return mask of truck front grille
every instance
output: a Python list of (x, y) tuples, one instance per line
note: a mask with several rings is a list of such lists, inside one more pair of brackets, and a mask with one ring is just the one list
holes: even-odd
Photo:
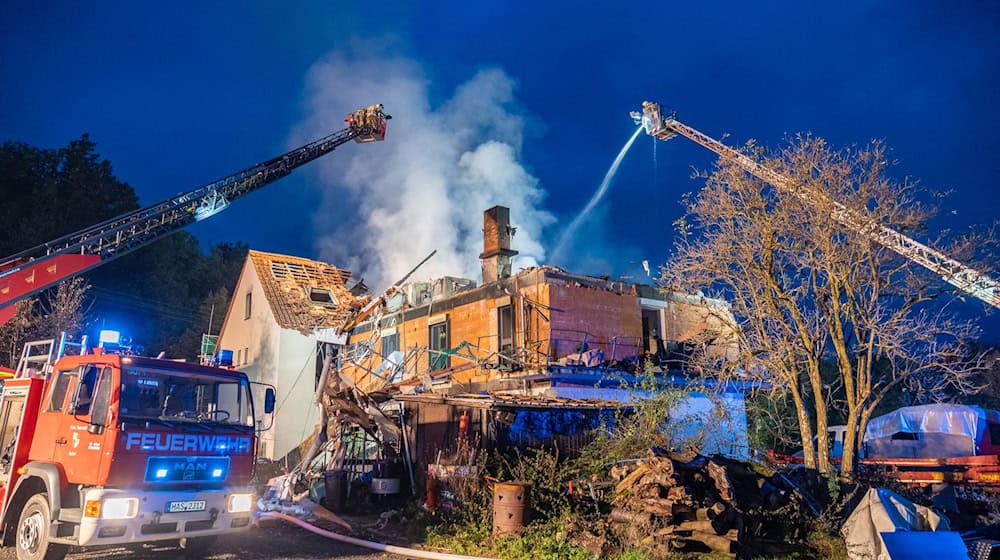
[(185, 531), (199, 531), (212, 529), (214, 525), (214, 520), (209, 519), (207, 520), (190, 521), (185, 524)]
[(140, 528), (141, 534), (157, 534), (172, 533), (177, 531), (177, 522), (171, 523), (157, 523), (143, 524)]

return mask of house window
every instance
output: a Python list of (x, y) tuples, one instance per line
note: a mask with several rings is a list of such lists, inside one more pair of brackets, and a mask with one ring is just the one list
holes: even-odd
[(398, 331), (390, 334), (386, 334), (382, 336), (381, 349), (381, 354), (383, 358), (386, 358), (394, 352), (399, 351), (399, 336)]
[(365, 359), (369, 356), (371, 349), (370, 343), (366, 340), (362, 340), (360, 341), (348, 344), (346, 354), (346, 358), (351, 362), (358, 363)]
[[(381, 354), (383, 361), (387, 361), (393, 353), (399, 351), (399, 335), (397, 330), (393, 328), (390, 333), (383, 333), (381, 340)], [(397, 382), (402, 380), (402, 368), (400, 367), (402, 360), (401, 358), (390, 362), (385, 365), (386, 369), (391, 372), (390, 382)]]
[[(514, 315), (512, 305), (505, 305), (497, 309), (498, 323), (498, 333), (499, 345), (498, 349), (501, 356), (508, 357), (512, 357), (514, 346)], [(510, 367), (512, 364), (506, 359), (501, 358), (501, 367)]]
[(443, 321), (429, 326), (429, 371), (448, 368), (450, 363), (449, 356), (443, 352), (449, 349), (449, 331), (447, 319)]
[(249, 348), (244, 348), (243, 360), (243, 364), (246, 365), (249, 361)]
[(251, 319), (252, 307), (252, 292), (247, 292), (245, 298), (245, 320)]
[(336, 306), (338, 303), (331, 290), (327, 289), (313, 287), (308, 289), (309, 300), (313, 303), (320, 304), (326, 306)]

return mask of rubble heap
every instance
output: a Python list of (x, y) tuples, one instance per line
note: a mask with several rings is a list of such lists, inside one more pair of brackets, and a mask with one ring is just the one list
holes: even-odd
[(717, 457), (708, 458), (693, 453), (683, 454), (669, 453), (654, 449), (646, 459), (613, 467), (610, 476), (616, 482), (608, 520), (611, 531), (624, 546), (644, 548), (657, 557), (666, 557), (675, 552), (711, 552), (734, 556), (738, 548), (745, 551), (749, 540), (780, 540), (784, 535), (763, 534), (763, 512), (777, 509), (804, 498), (784, 481), (758, 474), (748, 464)]

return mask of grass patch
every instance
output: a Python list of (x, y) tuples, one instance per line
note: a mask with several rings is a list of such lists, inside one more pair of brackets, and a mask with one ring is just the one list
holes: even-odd
[(520, 536), (510, 536), (492, 539), (489, 529), (476, 525), (454, 525), (446, 527), (439, 526), (428, 528), (426, 543), (428, 547), (446, 550), (451, 553), (466, 555), (495, 557), (505, 560), (595, 560), (599, 557), (569, 543), (563, 530), (561, 522), (553, 521), (545, 523), (529, 525)]

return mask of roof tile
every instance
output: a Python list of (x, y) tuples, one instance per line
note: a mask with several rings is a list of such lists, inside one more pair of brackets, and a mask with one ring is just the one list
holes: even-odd
[[(307, 332), (315, 329), (340, 327), (351, 314), (357, 299), (345, 287), (352, 273), (322, 262), (291, 256), (251, 250), (249, 254), (262, 285), (265, 296), (278, 324), (282, 327)], [(318, 291), (310, 297), (314, 289)], [(333, 302), (329, 302), (331, 294)]]

